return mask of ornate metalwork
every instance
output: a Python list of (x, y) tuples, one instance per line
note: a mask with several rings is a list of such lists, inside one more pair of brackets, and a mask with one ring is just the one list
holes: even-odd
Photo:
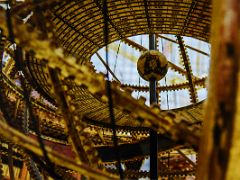
[[(69, 1), (52, 0), (32, 2), (33, 1), (11, 2), (7, 18), (5, 9), (0, 6), (0, 31), (1, 35), (0, 48), (1, 61), (0, 88), (1, 105), (0, 120), (0, 134), (1, 140), (0, 155), (0, 178), (6, 175), (1, 170), (6, 163), (3, 159), (8, 156), (7, 149), (3, 147), (9, 143), (13, 144), (12, 157), (14, 162), (25, 163), (32, 178), (41, 179), (56, 174), (64, 179), (79, 179), (81, 175), (87, 177), (95, 179), (117, 179), (117, 165), (115, 156), (104, 159), (113, 148), (113, 132), (110, 120), (105, 75), (96, 72), (90, 61), (90, 57), (105, 45), (103, 28), (104, 24), (103, 5), (100, 1)], [(205, 165), (199, 168), (200, 177), (218, 179), (218, 172), (215, 168), (212, 175), (208, 176), (211, 165), (210, 160), (221, 168), (223, 177), (232, 177), (224, 165), (216, 163), (220, 156), (214, 156), (215, 149), (218, 154), (226, 152), (225, 157), (229, 158), (228, 165), (233, 167), (229, 141), (222, 136), (216, 136), (226, 131), (229, 138), (235, 143), (229, 127), (239, 120), (234, 115), (239, 109), (235, 100), (239, 96), (233, 82), (237, 82), (238, 63), (237, 59), (239, 55), (236, 51), (240, 44), (233, 44), (234, 40), (224, 36), (229, 42), (221, 41), (224, 46), (220, 46), (218, 42), (213, 43), (218, 50), (213, 50), (214, 67), (224, 72), (224, 81), (228, 80), (230, 91), (225, 87), (221, 92), (217, 91), (217, 99), (214, 95), (215, 91), (210, 93), (210, 99), (216, 101), (212, 114), (208, 109), (209, 115), (204, 118), (203, 113), (203, 102), (198, 103), (196, 87), (205, 87), (206, 77), (200, 78), (192, 74), (188, 56), (181, 36), (190, 36), (208, 42), (210, 38), (211, 12), (212, 5), (208, 0), (176, 2), (168, 0), (164, 1), (126, 0), (120, 1), (108, 0), (108, 17), (104, 20), (109, 23), (109, 43), (120, 39), (128, 45), (142, 52), (147, 50), (143, 46), (128, 39), (130, 36), (150, 33), (157, 34), (176, 34), (185, 69), (169, 62), (169, 67), (177, 73), (186, 76), (187, 81), (182, 83), (157, 87), (157, 92), (174, 91), (189, 88), (192, 105), (178, 109), (163, 111), (157, 106), (146, 107), (144, 98), (134, 99), (131, 91), (147, 92), (149, 87), (121, 84), (120, 80), (111, 82), (111, 86), (113, 101), (113, 114), (116, 121), (116, 134), (119, 145), (120, 152), (124, 152), (124, 158), (122, 162), (127, 167), (124, 171), (124, 176), (129, 179), (134, 178), (149, 177), (149, 172), (140, 170), (142, 163), (149, 157), (149, 151), (144, 150), (149, 142), (149, 128), (154, 129), (163, 140), (165, 145), (159, 143), (160, 149), (157, 160), (162, 165), (157, 176), (170, 178), (177, 177), (195, 176), (198, 160), (193, 160), (188, 157), (188, 153), (198, 157), (195, 152), (198, 148), (202, 130), (202, 122), (212, 128), (204, 130), (206, 137), (210, 137), (216, 148), (211, 144), (211, 152), (201, 152), (199, 156), (199, 163)], [(23, 68), (21, 72), (17, 67), (15, 49), (22, 48), (22, 58), (20, 63)], [(131, 147), (144, 147), (142, 151), (132, 154), (125, 149)], [(32, 112), (26, 103), (25, 88), (33, 94), (28, 99), (32, 107)], [(39, 134), (35, 129), (33, 120), (29, 113), (30, 111), (39, 123)], [(47, 156), (52, 163), (53, 174), (49, 173)], [(20, 78), (24, 79), (26, 88), (17, 83)], [(220, 78), (215, 78), (211, 75), (214, 82), (222, 85)], [(227, 116), (225, 106), (231, 116), (230, 121), (226, 122)], [(218, 65), (216, 61), (217, 53), (222, 54)], [(201, 54), (208, 55), (202, 51), (189, 47)], [(37, 139), (40, 132), (43, 146)], [(8, 62), (2, 62), (4, 53), (9, 56), (4, 57)], [(222, 58), (236, 60), (224, 62)], [(235, 29), (229, 33), (237, 36)], [(222, 47), (226, 47), (225, 51), (220, 51)], [(42, 150), (44, 146), (46, 150), (46, 155)], [(230, 9), (234, 12), (233, 7), (228, 5)], [(223, 122), (227, 124), (227, 128), (223, 126)], [(228, 149), (222, 149), (225, 144)], [(205, 161), (205, 155), (210, 158)], [(39, 12), (39, 8), (46, 11)], [(207, 102), (209, 109), (211, 103)]]

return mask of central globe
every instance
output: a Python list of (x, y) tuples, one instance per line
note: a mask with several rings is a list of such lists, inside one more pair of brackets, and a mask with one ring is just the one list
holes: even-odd
[(166, 58), (163, 54), (156, 50), (151, 50), (144, 52), (139, 58), (137, 64), (137, 68), (138, 72), (143, 79), (147, 81), (149, 81), (152, 79), (154, 79), (158, 81), (163, 78), (166, 74), (168, 70), (168, 62)]

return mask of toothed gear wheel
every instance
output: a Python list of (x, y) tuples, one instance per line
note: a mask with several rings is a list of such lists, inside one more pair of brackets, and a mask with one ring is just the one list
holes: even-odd
[[(185, 37), (177, 35), (177, 41), (174, 35), (166, 34), (155, 34), (155, 44), (156, 50), (149, 50), (149, 37), (147, 33), (143, 35), (134, 36), (108, 44), (110, 61), (109, 60), (108, 68), (113, 82), (116, 81), (121, 84), (121, 87), (135, 98), (139, 100), (141, 96), (145, 98), (144, 104), (149, 105), (149, 80), (152, 78), (158, 81), (156, 89), (157, 91), (158, 105), (163, 110), (175, 109), (198, 103), (206, 98), (206, 83), (208, 71), (209, 53), (207, 49), (208, 47), (210, 49), (207, 43), (193, 38)], [(96, 70), (105, 73), (107, 64), (103, 65), (104, 55), (104, 47), (97, 52), (97, 56), (93, 55), (91, 59)]]

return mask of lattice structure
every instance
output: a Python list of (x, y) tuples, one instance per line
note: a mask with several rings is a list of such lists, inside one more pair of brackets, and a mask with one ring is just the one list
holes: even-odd
[[(1, 67), (0, 82), (0, 177), (24, 179), (46, 179), (50, 176), (54, 179), (118, 179), (119, 171), (118, 157), (124, 167), (123, 178), (128, 179), (147, 178), (150, 174), (148, 170), (141, 170), (142, 165), (149, 158), (150, 134), (150, 128), (157, 132), (158, 140), (158, 176), (164, 179), (185, 179), (189, 176), (196, 177), (197, 162), (200, 137), (202, 126), (208, 119), (204, 119), (203, 108), (204, 102), (198, 102), (197, 91), (196, 87), (206, 87), (205, 82), (207, 77), (200, 78), (192, 73), (190, 60), (187, 54), (187, 48), (208, 56), (207, 53), (184, 44), (181, 36), (189, 36), (209, 43), (212, 8), (211, 2), (207, 0), (180, 0), (176, 1), (168, 0), (161, 1), (135, 0), (130, 1), (124, 0), (119, 1), (111, 0), (107, 1), (108, 14), (104, 13), (104, 1), (92, 0), (87, 1), (83, 0), (51, 0), (49, 1), (0, 1), (0, 63)], [(189, 89), (191, 105), (177, 109), (161, 110), (159, 105), (146, 106), (144, 97), (136, 99), (132, 96), (132, 92), (148, 92), (148, 86), (122, 84), (117, 78), (109, 83), (104, 73), (97, 73), (90, 59), (100, 49), (105, 46), (106, 34), (103, 29), (108, 23), (108, 44), (118, 40), (142, 53), (148, 49), (128, 37), (145, 34), (156, 34), (156, 38), (167, 38), (160, 34), (176, 34), (177, 40), (169, 40), (178, 44), (184, 66), (180, 67), (169, 60), (168, 64), (170, 69), (186, 78), (186, 82), (157, 87), (157, 92), (168, 92), (183, 89)], [(200, 163), (204, 164), (204, 157), (207, 152), (203, 152), (200, 156)], [(220, 133), (225, 130), (215, 128), (215, 132)], [(218, 177), (217, 170), (210, 177)], [(115, 76), (105, 62), (104, 66)], [(227, 171), (226, 167), (221, 166), (225, 175)], [(232, 85), (232, 91), (238, 96)], [(111, 123), (111, 119), (115, 119), (115, 124)], [(204, 172), (203, 168), (199, 168), (199, 172)], [(231, 54), (231, 46), (227, 51)], [(217, 148), (221, 149), (221, 145), (217, 144)], [(226, 115), (219, 114), (226, 119)], [(109, 113), (112, 107), (113, 114)], [(236, 73), (230, 74), (235, 77)]]

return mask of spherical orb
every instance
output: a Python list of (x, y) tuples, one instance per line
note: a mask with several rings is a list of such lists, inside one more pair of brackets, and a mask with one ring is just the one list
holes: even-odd
[(143, 79), (147, 81), (148, 81), (151, 79), (159, 80), (163, 78), (166, 74), (168, 70), (168, 62), (166, 58), (163, 54), (156, 50), (151, 50), (144, 52), (139, 58), (137, 64), (137, 68), (138, 72)]

